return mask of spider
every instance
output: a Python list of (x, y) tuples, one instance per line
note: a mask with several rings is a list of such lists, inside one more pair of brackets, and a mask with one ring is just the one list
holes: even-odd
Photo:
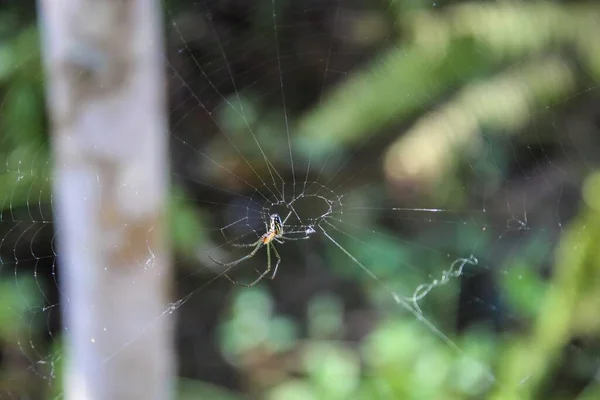
[(282, 222), (279, 215), (275, 213), (270, 215), (269, 219), (269, 223), (265, 222), (265, 226), (266, 232), (255, 242), (248, 244), (232, 244), (236, 247), (255, 247), (250, 253), (237, 260), (227, 263), (223, 263), (212, 258), (212, 256), (208, 255), (212, 261), (224, 267), (228, 270), (238, 264), (254, 256), (261, 247), (266, 247), (267, 257), (267, 267), (265, 271), (259, 275), (259, 277), (250, 283), (242, 283), (233, 279), (226, 274), (225, 277), (233, 283), (246, 287), (252, 287), (267, 275), (271, 270), (271, 249), (277, 258), (273, 272), (269, 279), (274, 279), (281, 261), (281, 258), (273, 242), (275, 241), (282, 244), (287, 240), (301, 240), (308, 239), (312, 233), (316, 232), (310, 227), (303, 231), (296, 231), (288, 233), (305, 233), (304, 237), (291, 237), (285, 236), (284, 225), (292, 213), (291, 211)]

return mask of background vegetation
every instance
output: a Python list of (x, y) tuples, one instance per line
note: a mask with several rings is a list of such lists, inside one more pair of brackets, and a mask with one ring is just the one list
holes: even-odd
[[(521, 399), (600, 399), (600, 252), (600, 174), (596, 172), (600, 151), (600, 7), (593, 2), (329, 1), (263, 1), (165, 2), (166, 66), (169, 82), (173, 163), (172, 222), (178, 272), (174, 298), (188, 300), (178, 308), (177, 343), (180, 373), (180, 398), (355, 399)], [(0, 391), (13, 398), (60, 396), (60, 315), (58, 311), (60, 274), (53, 249), (48, 135), (34, 2), (0, 4), (0, 116), (1, 192)], [(345, 214), (325, 229), (380, 279), (372, 279), (322, 234), (304, 243), (279, 246), (283, 261), (277, 278), (249, 289), (236, 287), (224, 279), (213, 281), (216, 267), (205, 255), (224, 242), (219, 228), (240, 217), (261, 184), (248, 163), (265, 179), (270, 176), (248, 129), (249, 125), (287, 184), (317, 179), (343, 196)], [(419, 284), (436, 283), (419, 304), (424, 314), (459, 348), (449, 345), (390, 298), (391, 287), (409, 296)], [(279, 78), (284, 77), (284, 94), (297, 170), (291, 169)], [(440, 285), (453, 260), (477, 258)], [(256, 257), (239, 274), (264, 268), (264, 258)], [(415, 208), (445, 209), (437, 213), (422, 213)], [(222, 245), (219, 256), (234, 250)]]

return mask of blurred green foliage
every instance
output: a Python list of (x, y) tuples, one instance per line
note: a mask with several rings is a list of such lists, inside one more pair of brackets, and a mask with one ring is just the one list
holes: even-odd
[[(465, 4), (439, 11), (422, 7), (417, 13), (400, 13), (397, 23), (410, 32), (405, 39), (351, 76), (327, 95), (325, 101), (299, 120), (295, 148), (303, 149), (318, 164), (331, 156), (332, 149), (355, 145), (384, 125), (423, 115), (413, 129), (401, 136), (388, 152), (389, 167), (412, 171), (414, 181), (439, 184), (462, 185), (456, 178), (458, 160), (480, 138), (483, 131), (528, 135), (524, 130), (549, 107), (571, 99), (582, 86), (594, 89), (600, 74), (596, 37), (600, 10), (595, 4), (566, 5), (540, 3)], [(507, 305), (529, 321), (532, 327), (501, 337), (486, 330), (474, 329), (457, 340), (458, 354), (428, 334), (421, 323), (389, 316), (360, 344), (333, 339), (323, 340), (310, 335), (289, 351), (304, 360), (301, 380), (293, 373), (268, 392), (272, 399), (390, 398), (455, 399), (490, 397), (500, 399), (554, 398), (548, 381), (560, 363), (560, 354), (572, 339), (597, 337), (599, 317), (589, 310), (598, 310), (600, 263), (593, 245), (598, 228), (592, 222), (597, 216), (589, 206), (563, 233), (552, 281), (543, 281), (536, 270), (550, 250), (548, 237), (540, 231), (503, 267), (502, 286)], [(351, 239), (341, 243), (386, 283), (391, 283), (401, 261), (416, 265), (420, 255), (407, 255), (413, 249), (375, 231), (358, 245)], [(342, 274), (361, 273), (348, 267), (348, 260), (334, 255), (338, 250), (331, 245), (330, 264)], [(460, 88), (457, 95), (445, 101), (437, 114), (422, 111), (436, 104), (449, 87)], [(417, 137), (422, 138), (423, 146), (440, 146), (425, 166)], [(423, 275), (399, 275), (406, 287), (416, 287)], [(470, 244), (483, 233), (466, 229), (464, 234)], [(581, 396), (591, 399), (599, 390), (592, 385)], [(378, 227), (367, 220), (356, 223), (365, 230)], [(458, 205), (467, 200), (458, 201), (456, 192), (447, 199), (449, 204)], [(577, 51), (574, 58), (563, 57), (566, 47)], [(278, 351), (271, 349), (265, 358), (277, 357)], [(252, 315), (251, 304), (246, 311), (234, 315)], [(250, 376), (261, 373), (246, 367)], [(413, 154), (417, 163), (408, 164)], [(600, 198), (589, 194), (596, 204)], [(539, 141), (539, 131), (532, 138)], [(256, 350), (246, 348), (246, 355)]]
[[(233, 344), (227, 335), (252, 336), (237, 343), (238, 357), (256, 351), (261, 344), (266, 352), (261, 354), (264, 358), (276, 357), (293, 352), (298, 364), (293, 365), (306, 377), (301, 380), (292, 377), (296, 370), (285, 371), (290, 377), (268, 391), (267, 399), (367, 399), (376, 398), (387, 399), (408, 398), (465, 398), (481, 396), (491, 386), (490, 373), (486, 367), (497, 352), (491, 339), (484, 332), (468, 334), (459, 344), (465, 352), (458, 356), (446, 345), (425, 331), (418, 321), (408, 321), (402, 318), (392, 318), (382, 323), (359, 345), (334, 338), (342, 333), (332, 334), (330, 320), (324, 320), (325, 315), (338, 320), (341, 310), (333, 311), (338, 315), (332, 315), (332, 298), (318, 298), (311, 306), (316, 309), (327, 310), (323, 314), (313, 313), (309, 321), (311, 327), (325, 324), (326, 328), (314, 329), (305, 340), (293, 342), (286, 338), (288, 346), (272, 347), (276, 341), (265, 340), (268, 336), (287, 331), (275, 318), (265, 318), (271, 313), (257, 306), (257, 301), (246, 301), (247, 292), (239, 291), (234, 302), (237, 311), (230, 315), (224, 325), (224, 346), (226, 353), (231, 354)], [(242, 366), (248, 374), (268, 374), (268, 369), (256, 369), (256, 364)], [(254, 296), (260, 296), (260, 303), (268, 304), (268, 296), (261, 290), (256, 290)], [(247, 346), (250, 341), (255, 341), (254, 346)], [(249, 325), (260, 327), (258, 332)]]
[[(324, 169), (332, 151), (348, 152), (375, 132), (413, 121), (386, 149), (384, 169), (389, 182), (414, 181), (430, 185), (430, 197), (450, 208), (465, 206), (473, 196), (460, 169), (466, 162), (495, 188), (507, 178), (510, 148), (503, 148), (499, 133), (515, 138), (524, 147), (539, 140), (552, 141), (545, 132), (528, 132), (548, 108), (568, 103), (587, 90), (595, 93), (600, 76), (600, 9), (595, 3), (527, 2), (472, 3), (451, 5), (440, 10), (423, 2), (402, 1), (374, 7), (392, 21), (393, 44), (353, 72), (294, 123), (293, 147), (299, 156)], [(389, 294), (371, 279), (360, 283), (377, 313), (376, 323), (363, 339), (347, 341), (344, 303), (333, 294), (315, 297), (306, 307), (306, 333), (299, 321), (278, 311), (272, 294), (263, 286), (234, 291), (227, 312), (221, 316), (216, 335), (225, 360), (242, 376), (243, 391), (259, 399), (479, 399), (575, 398), (577, 391), (555, 395), (547, 390), (559, 370), (563, 350), (571, 341), (583, 338), (597, 344), (600, 328), (600, 264), (598, 246), (600, 227), (600, 178), (588, 168), (579, 215), (562, 232), (550, 280), (540, 278), (539, 268), (552, 246), (542, 230), (528, 236), (523, 247), (500, 268), (503, 297), (524, 325), (500, 335), (484, 324), (460, 334), (452, 334), (459, 292), (457, 279), (431, 293), (423, 310), (439, 310), (433, 315), (461, 351), (456, 351), (434, 336), (421, 321), (390, 306)], [(32, 22), (24, 23), (12, 9), (0, 10), (0, 166), (0, 191), (3, 201), (2, 228), (15, 226), (10, 213), (21, 207), (50, 201), (48, 142), (38, 35)], [(499, 235), (481, 231), (488, 221), (465, 224), (458, 232), (418, 230), (410, 240), (441, 252), (426, 259), (410, 242), (399, 243), (394, 233), (366, 211), (360, 215), (347, 216), (345, 230), (360, 236), (360, 229), (370, 232), (358, 242), (346, 236), (339, 241), (374, 272), (386, 286), (410, 289), (439, 276), (440, 266), (452, 263), (444, 254), (454, 249), (463, 255), (477, 241), (482, 249), (492, 249)], [(261, 89), (228, 98), (231, 106), (221, 109), (217, 118), (253, 164), (262, 157), (245, 133), (246, 122), (252, 125), (264, 150), (278, 163), (287, 156), (274, 136), (282, 137), (283, 112), (259, 103)], [(27, 312), (36, 310), (41, 291), (32, 280), (14, 280), (15, 262), (3, 262), (4, 274), (1, 281), (0, 340), (4, 346), (21, 353), (19, 337), (29, 338), (48, 328), (27, 324)], [(211, 244), (207, 220), (216, 217), (199, 208), (179, 187), (173, 189), (171, 208), (173, 240), (176, 251), (196, 261), (199, 243)], [(192, 379), (180, 379), (179, 398), (241, 399), (242, 394)], [(338, 276), (356, 281), (362, 272), (331, 244), (324, 251), (327, 267)], [(253, 11), (255, 30), (272, 29), (271, 1), (259, 1)], [(381, 191), (363, 189), (347, 197), (344, 203), (380, 206)], [(3, 361), (0, 389), (19, 390), (14, 377), (21, 367)], [(596, 379), (578, 398), (586, 400), (600, 398), (600, 386)], [(471, 158), (490, 142), (493, 162)], [(210, 154), (222, 151), (224, 144), (214, 140), (205, 151)], [(593, 362), (580, 373), (587, 378), (599, 364)], [(277, 0), (278, 11), (284, 11), (288, 2)], [(58, 340), (52, 353), (62, 353)]]

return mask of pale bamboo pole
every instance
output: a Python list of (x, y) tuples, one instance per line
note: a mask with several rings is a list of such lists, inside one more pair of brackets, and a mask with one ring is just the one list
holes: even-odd
[(166, 240), (165, 204), (168, 187), (167, 128), (163, 50), (159, 0), (39, 0), (42, 41), (47, 77), (47, 96), (53, 131), (54, 187), (53, 202), (58, 230), (58, 261), (60, 270), (66, 359), (65, 398), (81, 400), (96, 399), (167, 399), (171, 397), (173, 367), (171, 318), (162, 315), (168, 307), (168, 295), (171, 276), (169, 251)]

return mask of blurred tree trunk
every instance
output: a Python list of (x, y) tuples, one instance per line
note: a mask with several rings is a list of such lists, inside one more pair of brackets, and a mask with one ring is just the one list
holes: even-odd
[(43, 45), (47, 75), (48, 105), (52, 123), (54, 159), (54, 205), (57, 224), (66, 356), (65, 399), (166, 399), (171, 397), (173, 364), (171, 319), (166, 314), (171, 273), (169, 251), (166, 242), (165, 202), (168, 188), (167, 133), (163, 48), (159, 2), (154, 0), (39, 0)]

